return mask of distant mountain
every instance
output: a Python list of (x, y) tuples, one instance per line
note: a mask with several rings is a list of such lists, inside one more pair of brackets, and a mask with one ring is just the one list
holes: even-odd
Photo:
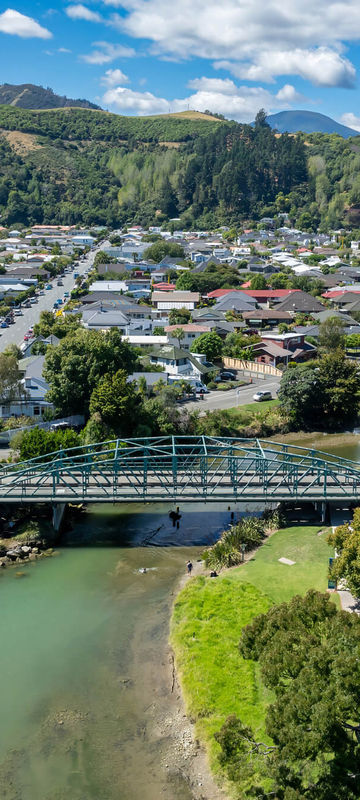
[(267, 121), (270, 126), (281, 133), (294, 133), (301, 131), (308, 133), (318, 132), (330, 134), (331, 133), (336, 133), (344, 138), (348, 138), (352, 136), (360, 136), (359, 132), (346, 126), (342, 125), (329, 117), (325, 115), (310, 111), (298, 110), (292, 111), (283, 111), (267, 117)]
[(54, 93), (52, 89), (31, 84), (13, 85), (6, 83), (0, 86), (0, 105), (11, 105), (26, 109), (51, 109), (69, 107), (77, 107), (100, 110), (100, 107), (84, 99), (70, 99), (65, 96), (60, 96)]

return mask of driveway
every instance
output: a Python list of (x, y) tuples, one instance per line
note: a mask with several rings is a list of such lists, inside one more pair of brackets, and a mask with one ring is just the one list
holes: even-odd
[[(212, 391), (208, 394), (204, 395), (204, 400), (198, 400), (185, 403), (183, 407), (190, 410), (199, 410), (202, 415), (207, 411), (222, 410), (232, 408), (253, 402), (253, 396), (257, 390), (262, 390), (271, 391), (274, 399), (276, 398), (276, 390), (279, 388), (280, 382), (277, 378), (272, 378), (267, 381), (253, 379), (253, 383), (249, 386), (240, 387), (226, 391)], [(261, 407), (261, 402), (258, 406)]]

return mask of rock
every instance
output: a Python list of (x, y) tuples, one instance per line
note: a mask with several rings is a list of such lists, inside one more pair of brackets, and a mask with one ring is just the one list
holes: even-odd
[(28, 555), (31, 551), (31, 547), (26, 545), (23, 545), (21, 548), (22, 552), (26, 555)]
[(14, 550), (8, 550), (6, 553), (7, 558), (11, 560), (11, 561), (15, 561), (17, 559), (18, 555), (16, 551)]
[(32, 547), (31, 550), (32, 553), (35, 554), (39, 553), (39, 548), (37, 547)]

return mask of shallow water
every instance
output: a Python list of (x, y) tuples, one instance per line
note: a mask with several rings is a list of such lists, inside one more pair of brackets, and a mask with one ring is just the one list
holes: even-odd
[[(58, 556), (21, 567), (24, 577), (16, 577), (15, 567), (0, 574), (0, 675), (1, 697), (0, 728), (0, 800), (135, 800), (189, 800), (193, 796), (180, 774), (169, 772), (165, 765), (167, 746), (172, 734), (168, 713), (171, 689), (163, 680), (170, 660), (167, 645), (169, 613), (173, 592), (189, 558), (196, 559), (201, 552), (200, 545), (212, 541), (231, 517), (226, 509), (215, 511), (204, 506), (188, 508), (182, 516), (179, 530), (174, 529), (167, 515), (168, 507), (122, 507), (96, 506), (80, 517), (60, 548)], [(145, 566), (147, 573), (138, 572)]]

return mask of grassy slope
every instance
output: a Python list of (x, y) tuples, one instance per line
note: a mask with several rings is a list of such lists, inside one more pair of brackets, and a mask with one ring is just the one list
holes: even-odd
[[(197, 733), (207, 748), (214, 771), (220, 770), (217, 760), (218, 747), (213, 737), (229, 713), (235, 713), (263, 737), (266, 702), (271, 698), (260, 682), (255, 665), (240, 658), (237, 648), (242, 627), (258, 614), (266, 610), (272, 603), (288, 600), (296, 594), (303, 594), (310, 588), (326, 591), (328, 558), (332, 553), (326, 542), (325, 534), (318, 535), (319, 527), (305, 526), (284, 529), (273, 535), (250, 562), (224, 573), (216, 580), (204, 577), (191, 579), (179, 595), (175, 604), (171, 630), (171, 640), (175, 653), (188, 713), (196, 721)], [(278, 561), (281, 556), (297, 562), (294, 566), (281, 565)]]

